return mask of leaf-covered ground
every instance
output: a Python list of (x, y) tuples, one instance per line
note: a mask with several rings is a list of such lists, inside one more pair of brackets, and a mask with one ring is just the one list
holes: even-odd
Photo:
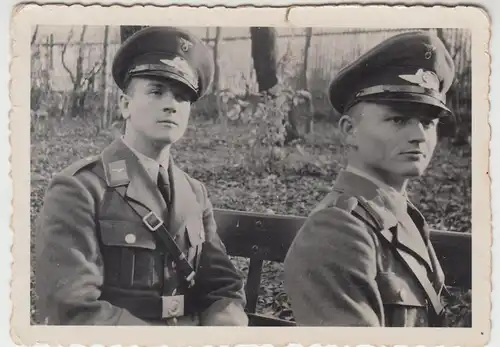
[[(249, 142), (251, 130), (242, 125), (215, 124), (211, 122), (193, 121), (184, 138), (173, 148), (173, 155), (178, 165), (191, 175), (205, 183), (214, 207), (237, 210), (306, 216), (309, 212), (330, 190), (337, 173), (343, 164), (342, 148), (335, 127), (327, 123), (315, 124), (315, 132), (298, 145), (286, 148), (284, 159), (266, 169), (262, 169), (258, 152), (252, 154)], [(409, 191), (412, 200), (420, 209), (432, 227), (460, 232), (470, 232), (471, 202), (471, 158), (470, 147), (456, 147), (444, 141), (439, 144), (432, 162), (425, 176), (411, 183)], [(43, 133), (32, 133), (31, 142), (31, 218), (32, 224), (42, 204), (44, 192), (51, 177), (74, 161), (98, 153), (113, 140), (114, 134), (105, 131), (95, 136), (95, 128), (78, 121), (68, 121)], [(287, 319), (291, 318), (289, 307), (283, 292), (282, 264), (264, 263), (261, 291), (258, 304), (258, 311)], [(448, 312), (449, 325), (464, 325), (462, 317), (470, 312), (470, 294), (456, 294)], [(247, 260), (234, 258), (234, 262), (242, 272), (248, 271)]]

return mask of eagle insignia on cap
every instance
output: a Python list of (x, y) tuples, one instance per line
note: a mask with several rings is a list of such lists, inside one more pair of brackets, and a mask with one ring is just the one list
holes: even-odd
[(399, 75), (399, 77), (414, 84), (419, 85), (421, 87), (437, 91), (439, 91), (439, 80), (437, 76), (434, 72), (430, 71), (424, 71), (423, 69), (419, 69), (414, 75), (409, 74)]
[(193, 43), (181, 37), (179, 40), (180, 44), (180, 47), (183, 52), (187, 52), (193, 45)]
[(164, 64), (181, 72), (185, 74), (194, 75), (192, 69), (185, 59), (184, 59), (180, 57), (176, 57), (173, 59), (160, 59), (160, 61)]
[(196, 78), (196, 74), (195, 72), (186, 60), (178, 56), (173, 59), (160, 59), (160, 62), (174, 69), (183, 76), (189, 80), (189, 82), (193, 84), (198, 89), (198, 84)]
[(427, 50), (424, 56), (427, 60), (431, 58), (433, 53), (436, 49), (436, 47), (430, 44), (428, 44), (424, 43), (424, 47), (425, 46)]

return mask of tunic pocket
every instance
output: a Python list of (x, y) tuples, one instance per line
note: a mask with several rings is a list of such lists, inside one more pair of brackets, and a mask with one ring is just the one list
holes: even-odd
[(144, 248), (153, 250), (156, 249), (156, 243), (153, 234), (145, 229), (142, 223), (137, 223), (128, 221), (110, 220), (101, 220), (100, 223), (102, 243), (107, 246), (113, 246), (137, 248)]
[(144, 227), (142, 223), (130, 221), (112, 220), (99, 220), (101, 240), (103, 246), (102, 253), (104, 261), (105, 278), (104, 283), (114, 287), (143, 289), (161, 287), (161, 277), (163, 266), (163, 252), (157, 249), (157, 245), (154, 235)]
[(420, 287), (411, 279), (392, 272), (383, 272), (378, 274), (377, 279), (379, 290), (384, 308), (384, 313), (386, 326), (396, 326), (400, 327), (415, 326), (426, 326), (428, 321), (427, 314), (427, 307), (425, 295)]

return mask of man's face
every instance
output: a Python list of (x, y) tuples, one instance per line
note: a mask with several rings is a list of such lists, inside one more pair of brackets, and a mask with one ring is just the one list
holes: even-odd
[(357, 108), (354, 116), (352, 133), (349, 137), (349, 141), (356, 148), (352, 154), (354, 160), (368, 171), (382, 178), (391, 177), (408, 178), (421, 175), (428, 166), (437, 142), (438, 108), (429, 105), (413, 103), (394, 102), (390, 104), (361, 103), (355, 106)]
[(135, 136), (147, 141), (158, 142), (166, 144), (173, 144), (181, 138), (186, 130), (189, 118), (191, 106), (190, 95), (186, 86), (173, 80), (163, 78), (149, 77), (133, 77), (128, 87), (126, 94), (122, 96), (120, 106), (121, 104), (122, 113), (127, 122), (126, 126), (128, 131), (134, 132)]

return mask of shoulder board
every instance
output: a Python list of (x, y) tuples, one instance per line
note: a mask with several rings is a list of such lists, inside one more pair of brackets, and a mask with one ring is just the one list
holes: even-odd
[(99, 156), (97, 155), (95, 156), (91, 156), (84, 159), (79, 160), (76, 162), (72, 164), (62, 171), (63, 173), (67, 175), (72, 176), (76, 174), (83, 169), (87, 168), (94, 164), (99, 160)]
[(312, 212), (313, 213), (326, 208), (335, 207), (343, 210), (349, 213), (351, 213), (353, 209), (357, 206), (358, 200), (353, 196), (348, 195), (343, 192), (338, 190), (335, 190), (330, 193), (316, 206)]
[(374, 228), (381, 230), (384, 228), (384, 224), (381, 218), (378, 213), (374, 209), (367, 200), (362, 197), (358, 199), (358, 207), (354, 211), (357, 215), (357, 216), (369, 224)]

